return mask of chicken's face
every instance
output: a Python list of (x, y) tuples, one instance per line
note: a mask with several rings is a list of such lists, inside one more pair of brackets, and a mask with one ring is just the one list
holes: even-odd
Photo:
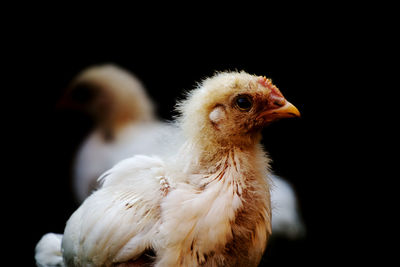
[(275, 120), (282, 118), (299, 116), (299, 111), (283, 97), (279, 90), (267, 79), (263, 77), (258, 77), (255, 80), (243, 85), (238, 82), (234, 84), (231, 90), (232, 92), (230, 96), (223, 99), (218, 103), (216, 103), (209, 116), (210, 121), (216, 129), (228, 135), (231, 134), (242, 136), (247, 135), (254, 132), (258, 132), (262, 127)]
[(220, 145), (226, 145), (247, 146), (251, 143), (257, 142), (262, 128), (272, 122), (281, 118), (294, 117), (301, 116), (296, 107), (286, 100), (277, 87), (272, 84), (271, 80), (264, 77), (256, 76), (241, 72), (226, 72), (217, 75), (204, 81), (200, 88), (194, 91), (188, 100), (183, 104), (181, 109), (184, 114), (184, 130), (192, 133), (188, 134), (207, 136), (207, 138), (215, 141)]

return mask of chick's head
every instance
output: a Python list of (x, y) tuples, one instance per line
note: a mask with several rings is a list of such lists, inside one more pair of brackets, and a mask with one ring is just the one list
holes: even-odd
[(179, 104), (178, 108), (182, 115), (180, 121), (183, 129), (188, 138), (190, 138), (201, 145), (209, 146), (228, 147), (237, 146), (242, 147), (251, 145), (259, 141), (261, 129), (271, 122), (281, 118), (294, 117), (301, 116), (296, 107), (286, 100), (276, 86), (272, 84), (271, 80), (264, 77), (257, 76), (242, 72), (223, 72), (205, 80), (199, 84), (198, 88), (192, 91), (186, 100)]

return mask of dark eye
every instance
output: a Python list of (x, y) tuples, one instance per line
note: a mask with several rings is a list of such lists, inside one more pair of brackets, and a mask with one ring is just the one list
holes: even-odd
[(235, 105), (239, 110), (244, 111), (249, 111), (252, 107), (253, 102), (250, 96), (246, 95), (241, 95), (237, 97), (236, 97), (235, 101)]

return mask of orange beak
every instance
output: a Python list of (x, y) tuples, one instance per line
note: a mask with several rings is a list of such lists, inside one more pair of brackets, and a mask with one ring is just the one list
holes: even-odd
[(300, 113), (298, 109), (292, 104), (284, 99), (284, 104), (279, 106), (280, 107), (269, 108), (259, 114), (258, 119), (262, 119), (266, 123), (268, 123), (282, 118), (299, 117), (300, 117)]
[(272, 84), (271, 80), (264, 77), (260, 77), (258, 81), (262, 86), (269, 89), (269, 92), (267, 97), (266, 106), (264, 110), (258, 115), (257, 119), (266, 124), (281, 118), (300, 117), (300, 113), (298, 109), (294, 105), (287, 101), (279, 90), (276, 86)]

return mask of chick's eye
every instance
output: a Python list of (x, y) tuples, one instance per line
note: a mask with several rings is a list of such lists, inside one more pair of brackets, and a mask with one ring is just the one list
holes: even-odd
[(235, 105), (239, 110), (244, 111), (249, 111), (251, 108), (253, 103), (251, 97), (246, 95), (242, 95), (244, 96), (238, 96), (235, 101)]

